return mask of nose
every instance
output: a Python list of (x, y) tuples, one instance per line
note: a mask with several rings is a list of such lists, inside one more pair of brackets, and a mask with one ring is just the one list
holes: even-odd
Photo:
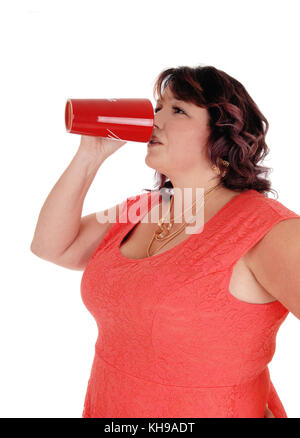
[(161, 131), (160, 129), (156, 123), (155, 122), (153, 128), (152, 132), (152, 136), (155, 136), (160, 139), (160, 131)]
[(159, 117), (162, 117), (158, 115), (162, 112), (160, 111), (157, 113), (154, 112), (154, 126), (158, 126), (159, 124)]

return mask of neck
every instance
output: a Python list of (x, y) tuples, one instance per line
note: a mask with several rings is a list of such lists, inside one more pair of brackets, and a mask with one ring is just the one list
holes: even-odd
[(220, 182), (217, 182), (213, 185), (211, 185), (205, 189), (203, 187), (197, 188), (191, 188), (183, 190), (180, 188), (176, 187), (172, 190), (173, 194), (167, 194), (166, 200), (162, 202), (162, 209), (159, 216), (167, 219), (164, 221), (169, 222), (175, 219), (175, 223), (180, 223), (184, 222), (186, 218), (199, 214), (199, 208), (205, 208), (206, 202), (212, 199), (216, 199), (222, 193), (224, 189)]

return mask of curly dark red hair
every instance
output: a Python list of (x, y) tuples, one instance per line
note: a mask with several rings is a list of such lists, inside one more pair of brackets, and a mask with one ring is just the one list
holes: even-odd
[[(278, 194), (276, 190), (272, 189), (268, 175), (273, 169), (258, 164), (270, 152), (265, 140), (269, 127), (269, 123), (241, 83), (223, 71), (211, 66), (200, 66), (194, 67), (180, 66), (176, 68), (168, 68), (160, 73), (154, 84), (154, 97), (162, 98), (162, 93), (168, 85), (176, 98), (193, 103), (198, 106), (207, 109), (209, 117), (210, 134), (207, 143), (207, 158), (220, 169), (221, 173), (227, 169), (226, 175), (222, 177), (221, 182), (223, 186), (233, 190), (240, 191), (254, 189), (268, 197), (268, 191)], [(173, 188), (171, 181), (164, 175), (155, 170), (155, 181), (154, 190), (159, 190), (163, 188)], [(229, 162), (229, 167), (225, 167), (219, 160), (219, 157)], [(153, 190), (143, 189), (149, 191)]]

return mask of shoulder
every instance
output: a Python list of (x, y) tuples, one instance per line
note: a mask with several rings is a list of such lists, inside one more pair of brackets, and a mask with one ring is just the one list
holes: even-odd
[(275, 224), (271, 228), (263, 237), (247, 254), (245, 258), (248, 267), (262, 286), (273, 296), (277, 298), (280, 302), (298, 318), (300, 319), (300, 271), (298, 267), (300, 258), (300, 216), (288, 209), (277, 201), (272, 200), (271, 206), (275, 208), (280, 213)]
[(276, 254), (283, 254), (290, 251), (291, 248), (297, 248), (300, 243), (300, 215), (297, 217), (287, 217), (283, 216), (278, 218), (278, 222), (274, 224), (271, 228), (256, 245), (254, 245), (248, 253), (249, 255), (248, 259), (252, 264), (253, 268), (260, 261), (259, 257), (266, 256), (270, 257)]
[(294, 244), (296, 248), (300, 238), (300, 215), (290, 209), (278, 200), (266, 197), (262, 194), (256, 191), (254, 198), (254, 204), (250, 205), (251, 210), (255, 206), (255, 214), (259, 216), (262, 220), (262, 222), (267, 223), (266, 231), (262, 238), (255, 244), (247, 254), (249, 263), (251, 263), (251, 268), (255, 268), (261, 260), (260, 259), (261, 256), (270, 257), (276, 253), (283, 254), (284, 251), (289, 251), (289, 246)]
[(287, 206), (275, 199), (266, 197), (262, 194), (256, 191), (254, 198), (254, 203), (251, 207), (257, 207), (256, 212), (263, 220), (263, 222), (267, 223), (266, 233), (252, 249), (251, 254), (258, 253), (260, 251), (269, 251), (282, 248), (283, 251), (287, 243), (294, 241), (296, 245), (300, 237), (300, 215), (287, 207)]
[(279, 216), (287, 217), (289, 216), (293, 217), (297, 216), (300, 217), (300, 216), (277, 199), (265, 196), (265, 195), (255, 190), (251, 190), (252, 194), (252, 202), (259, 207), (267, 213), (267, 212), (272, 213), (274, 217)]

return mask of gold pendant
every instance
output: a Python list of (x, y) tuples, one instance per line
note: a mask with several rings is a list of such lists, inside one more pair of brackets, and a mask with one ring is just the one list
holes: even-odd
[(167, 225), (163, 223), (160, 225), (160, 229), (155, 231), (155, 239), (158, 240), (162, 239), (168, 235), (170, 230), (172, 226), (172, 224), (169, 224)]

